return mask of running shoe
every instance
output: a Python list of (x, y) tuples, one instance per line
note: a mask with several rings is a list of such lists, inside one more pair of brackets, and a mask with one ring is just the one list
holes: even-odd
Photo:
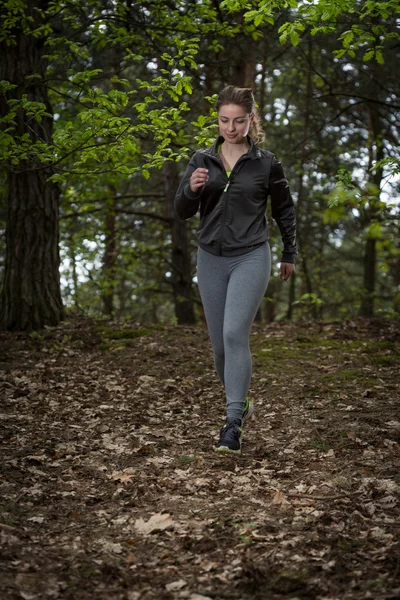
[(247, 395), (246, 399), (245, 404), (242, 415), (242, 423), (244, 424), (246, 420), (250, 419), (253, 414), (255, 409), (254, 404), (249, 398)]
[(220, 432), (220, 438), (218, 444), (216, 448), (216, 452), (227, 453), (233, 453), (240, 454), (241, 450), (241, 445), (242, 423), (240, 419), (236, 419), (238, 420), (226, 421)]

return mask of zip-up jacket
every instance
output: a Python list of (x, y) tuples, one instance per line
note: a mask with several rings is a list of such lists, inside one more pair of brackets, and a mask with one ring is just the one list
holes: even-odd
[[(296, 221), (294, 207), (288, 183), (281, 164), (273, 154), (257, 147), (248, 136), (250, 147), (247, 153), (241, 156), (228, 177), (217, 149), (224, 139), (220, 136), (210, 148), (196, 151), (189, 162), (175, 197), (175, 210), (180, 218), (187, 219), (195, 215), (200, 207), (200, 224), (197, 231), (200, 247), (211, 254), (223, 256), (234, 256), (247, 253), (264, 243), (269, 238), (266, 215), (267, 199), (271, 198), (272, 215), (280, 230), (283, 242), (282, 262), (293, 263), (297, 253), (296, 240)], [(189, 181), (192, 174), (198, 168), (208, 168), (208, 182), (194, 193), (190, 188)]]

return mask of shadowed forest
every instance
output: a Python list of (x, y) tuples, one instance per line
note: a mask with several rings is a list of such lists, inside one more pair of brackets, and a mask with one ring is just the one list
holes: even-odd
[(397, 72), (399, 53), (399, 3), (348, 0), (309, 2), (293, 0), (133, 2), (116, 0), (9, 2), (2, 9), (0, 84), (1, 135), (0, 242), (1, 323), (6, 330), (30, 330), (59, 323), (66, 311), (92, 317), (105, 316), (164, 324), (195, 324), (202, 315), (195, 277), (197, 217), (183, 223), (174, 213), (173, 200), (184, 169), (193, 150), (210, 145), (218, 133), (214, 98), (228, 83), (253, 88), (266, 135), (264, 146), (282, 161), (296, 206), (299, 251), (296, 276), (288, 285), (279, 281), (280, 234), (267, 209), (273, 262), (272, 278), (258, 317), (261, 322), (306, 317), (330, 319), (398, 315), (400, 296), (399, 175), (399, 83)]
[[(167, 0), (87, 0), (7, 0), (0, 5), (0, 437), (2, 457), (0, 479), (0, 596), (8, 600), (179, 600), (394, 600), (400, 596), (399, 496), (400, 239), (399, 85), (400, 0)], [(218, 133), (215, 99), (222, 88), (231, 84), (253, 89), (265, 132), (263, 147), (282, 161), (295, 204), (299, 252), (295, 276), (285, 283), (278, 278), (282, 243), (268, 205), (267, 213), (273, 262), (271, 278), (252, 331), (253, 376), (250, 393), (257, 410), (245, 427), (241, 456), (220, 456), (213, 451), (224, 416), (224, 397), (215, 372), (196, 279), (197, 217), (184, 222), (175, 215), (173, 198), (192, 152), (211, 145)]]

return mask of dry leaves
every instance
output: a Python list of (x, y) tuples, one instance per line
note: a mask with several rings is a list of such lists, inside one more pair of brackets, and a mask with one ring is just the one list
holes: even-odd
[(151, 516), (147, 522), (140, 518), (135, 521), (134, 526), (137, 531), (142, 534), (147, 535), (159, 531), (163, 531), (169, 529), (173, 529), (175, 525), (172, 519), (168, 513), (165, 514), (159, 513)]
[(336, 324), (303, 327), (277, 323), (253, 330), (254, 374), (251, 393), (256, 402), (256, 417), (245, 426), (242, 456), (221, 457), (212, 450), (224, 414), (221, 387), (215, 374), (205, 328), (156, 327), (126, 348), (100, 349), (98, 328), (108, 327), (104, 340), (109, 340), (115, 325), (67, 324), (49, 329), (41, 342), (0, 332), (0, 352), (5, 368), (0, 374), (2, 453), (2, 493), (0, 538), (5, 567), (0, 575), (0, 597), (20, 597), (28, 600), (61, 599), (68, 593), (79, 600), (179, 600), (208, 600), (221, 597), (229, 590), (235, 598), (260, 597), (277, 600), (287, 597), (308, 597), (316, 600), (396, 597), (398, 572), (399, 472), (399, 404), (400, 364), (395, 331)]

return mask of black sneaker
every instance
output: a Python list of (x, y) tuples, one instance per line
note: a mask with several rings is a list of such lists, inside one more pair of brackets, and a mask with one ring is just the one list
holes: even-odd
[(244, 424), (246, 420), (250, 419), (253, 414), (255, 409), (254, 407), (254, 403), (250, 400), (248, 396), (246, 398), (245, 404), (242, 415), (242, 422), (244, 426)]
[(235, 453), (240, 454), (241, 450), (241, 445), (242, 423), (240, 419), (237, 420), (227, 421), (220, 431), (220, 438), (218, 444), (216, 448), (216, 452), (227, 453)]

